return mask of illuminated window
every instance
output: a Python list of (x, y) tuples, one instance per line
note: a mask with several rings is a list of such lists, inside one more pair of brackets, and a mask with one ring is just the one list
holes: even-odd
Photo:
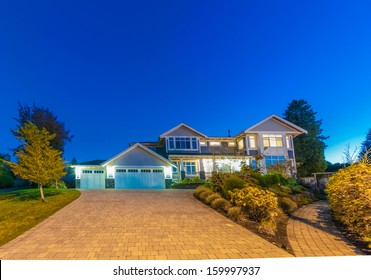
[(221, 142), (210, 142), (210, 146), (221, 146)]
[(286, 162), (285, 161), (285, 157), (283, 156), (265, 156), (266, 167), (268, 167), (279, 162), (282, 163)]
[(228, 142), (228, 146), (231, 147), (235, 147), (236, 146), (235, 142)]
[(240, 149), (240, 150), (244, 148), (244, 144), (243, 139), (240, 139), (238, 142), (238, 149)]
[(286, 144), (287, 148), (291, 148), (291, 137), (290, 136), (286, 136)]
[(256, 143), (255, 136), (249, 136), (250, 148), (256, 148)]
[(200, 144), (200, 146), (207, 146), (207, 143), (203, 141), (201, 141)]
[(283, 145), (282, 135), (276, 134), (263, 134), (263, 143), (264, 147), (282, 147)]
[(190, 137), (169, 137), (168, 142), (169, 151), (170, 150), (196, 150), (198, 149), (197, 140), (196, 138)]

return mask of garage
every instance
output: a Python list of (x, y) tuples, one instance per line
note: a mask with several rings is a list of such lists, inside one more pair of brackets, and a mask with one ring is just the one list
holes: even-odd
[(115, 177), (115, 188), (118, 189), (165, 189), (165, 179), (163, 169), (159, 168), (116, 168)]
[(138, 142), (114, 157), (98, 165), (77, 165), (71, 166), (75, 169), (76, 187), (82, 189), (164, 189), (172, 182), (172, 170), (175, 166), (172, 162), (144, 146)]
[(83, 169), (81, 173), (80, 184), (80, 188), (83, 189), (105, 189), (105, 172), (104, 170), (84, 169)]

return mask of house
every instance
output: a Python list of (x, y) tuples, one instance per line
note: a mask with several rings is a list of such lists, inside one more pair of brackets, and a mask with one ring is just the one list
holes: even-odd
[(276, 115), (272, 115), (232, 137), (210, 137), (183, 123), (161, 134), (156, 142), (131, 143), (126, 150), (99, 165), (74, 165), (75, 171), (77, 188), (86, 189), (130, 189), (134, 188), (163, 189), (169, 186), (172, 182), (187, 178), (197, 177), (204, 179), (210, 177), (213, 171), (239, 171), (242, 162), (266, 174), (268, 167), (278, 162), (283, 162), (291, 166), (290, 170), (295, 176), (296, 166), (293, 138), (307, 131)]

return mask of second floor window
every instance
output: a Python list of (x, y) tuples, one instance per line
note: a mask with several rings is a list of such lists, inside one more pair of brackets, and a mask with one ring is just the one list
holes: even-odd
[(282, 135), (278, 134), (263, 134), (263, 141), (264, 147), (283, 147), (283, 144)]
[(197, 139), (193, 137), (169, 137), (168, 141), (169, 145), (169, 150), (198, 150)]

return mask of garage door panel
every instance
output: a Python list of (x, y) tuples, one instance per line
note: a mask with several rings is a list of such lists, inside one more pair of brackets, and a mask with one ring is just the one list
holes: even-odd
[(126, 169), (116, 169), (115, 183), (116, 189), (165, 189), (165, 182), (163, 173), (163, 169), (137, 169), (130, 168)]
[(83, 170), (81, 175), (80, 182), (80, 189), (105, 189), (105, 172), (102, 170)]

